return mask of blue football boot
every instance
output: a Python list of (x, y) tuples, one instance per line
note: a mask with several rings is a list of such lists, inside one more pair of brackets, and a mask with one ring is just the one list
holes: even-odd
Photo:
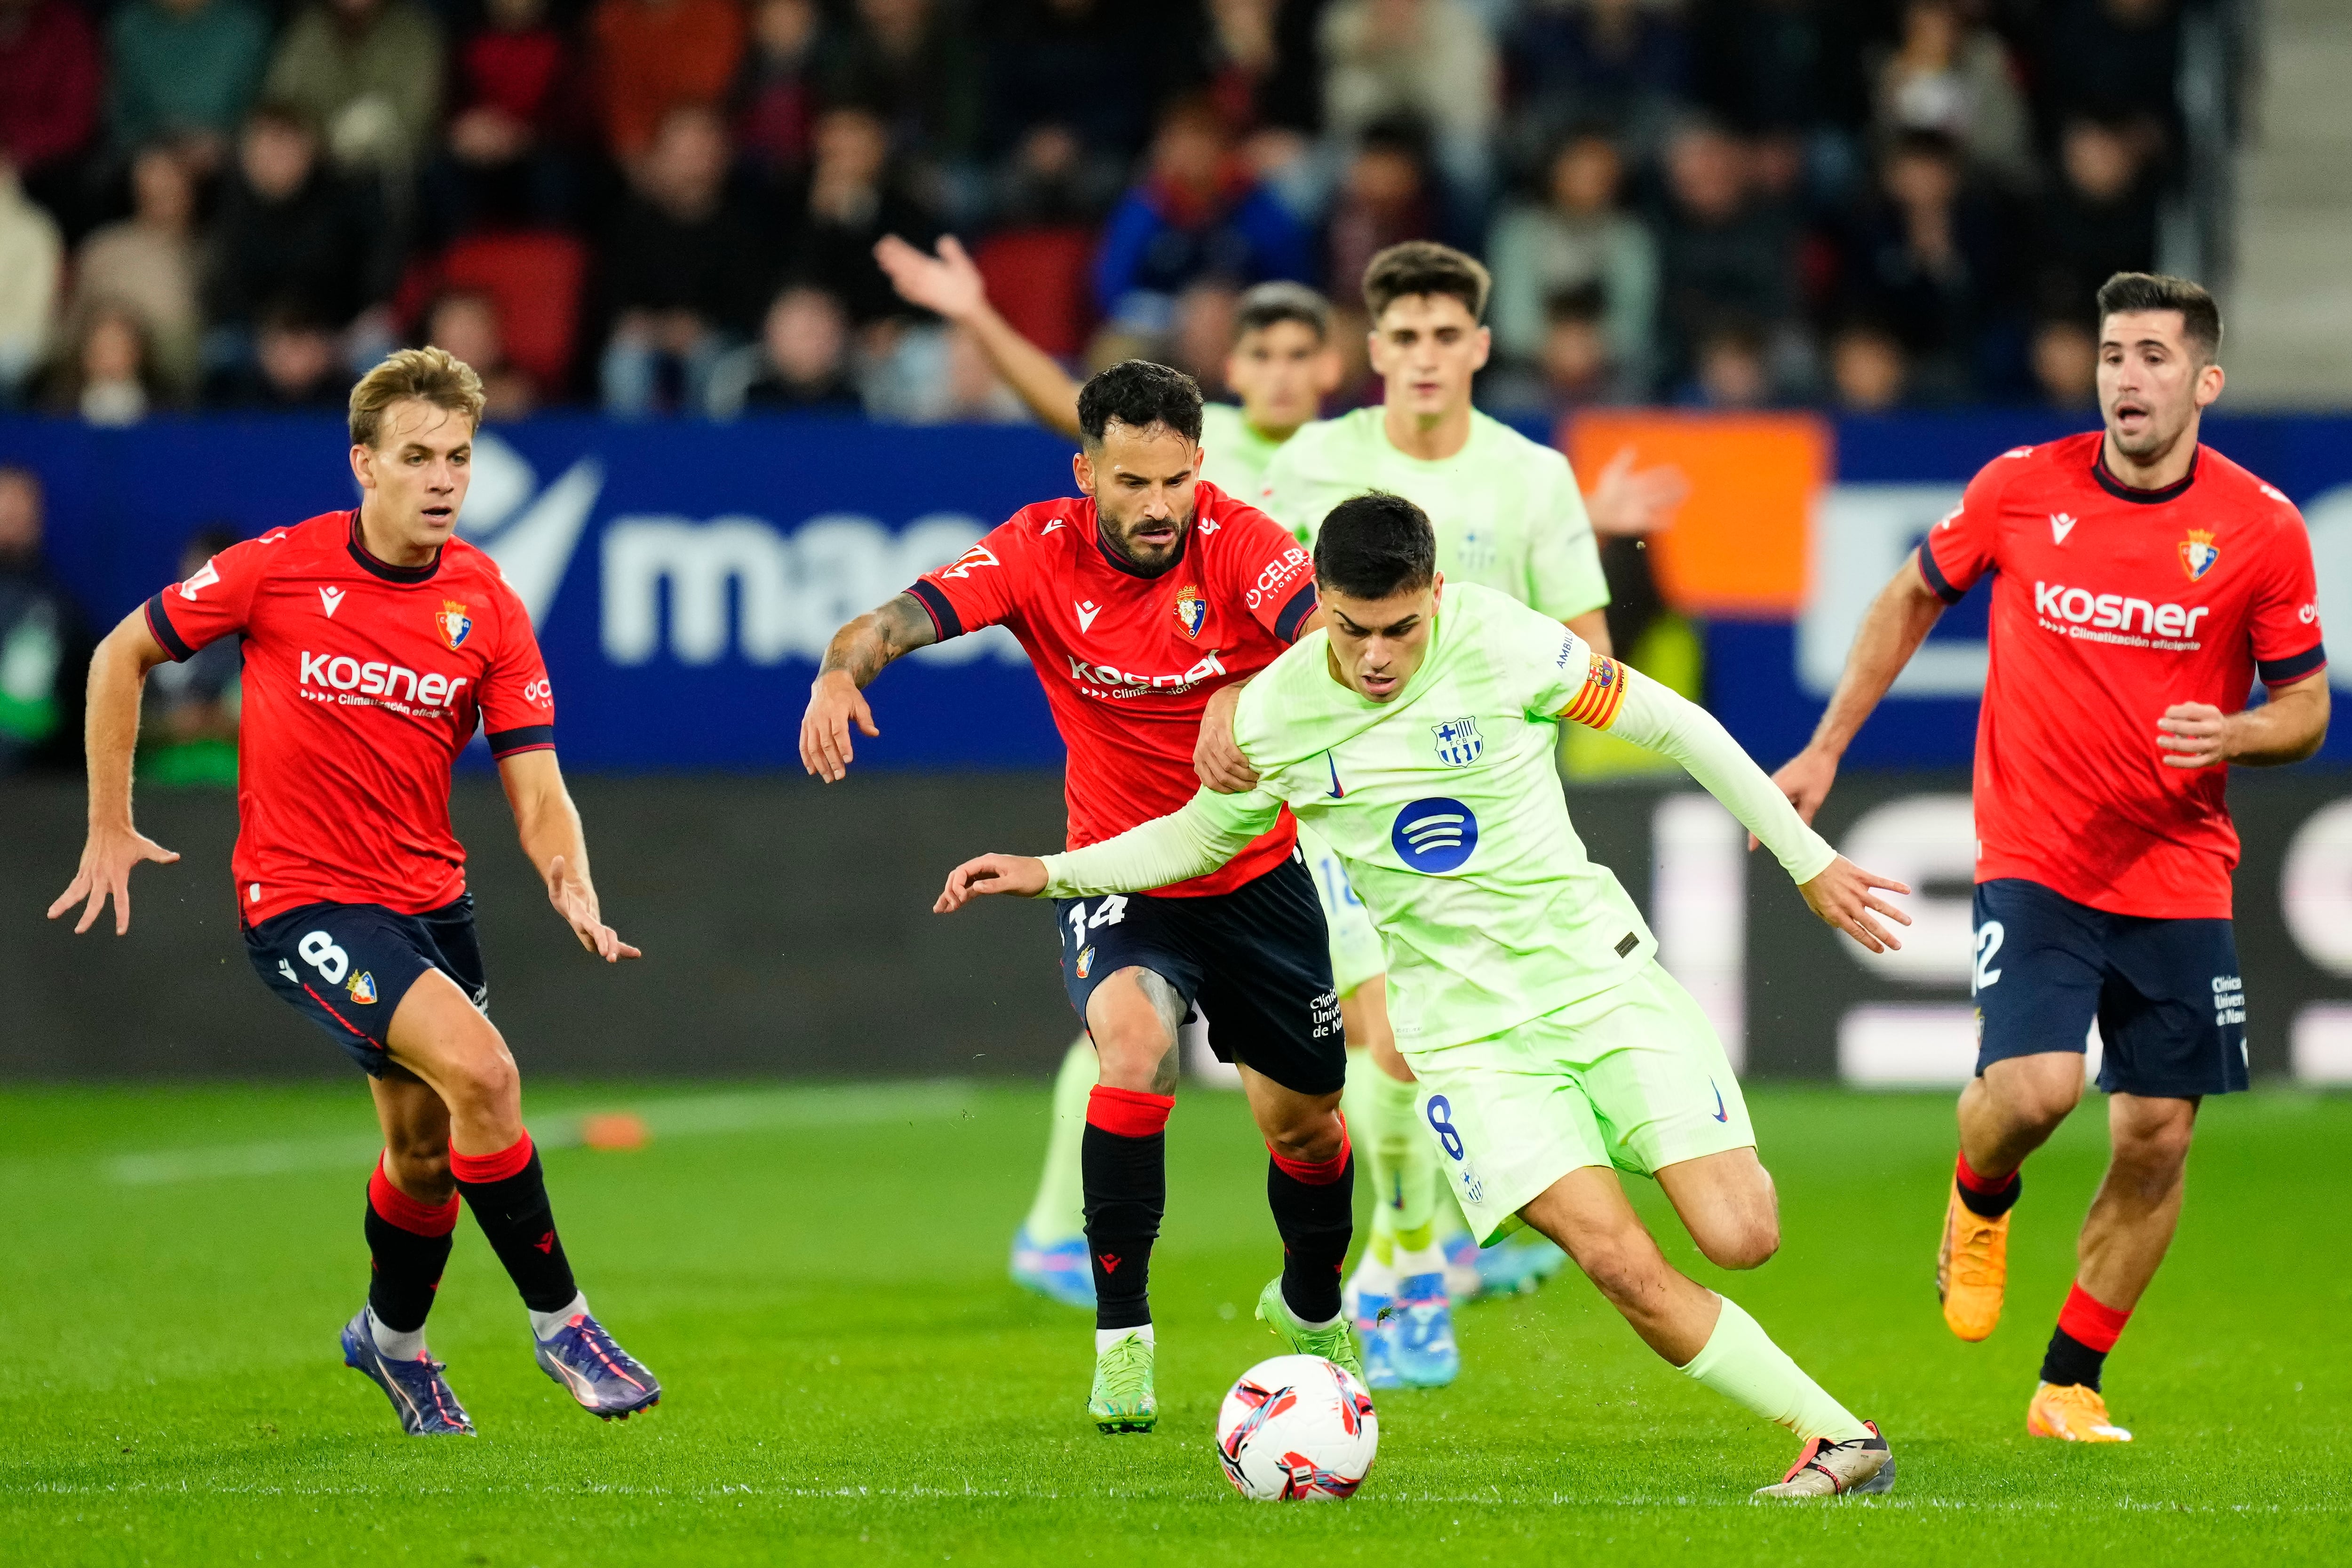
[(366, 1375), (388, 1395), (407, 1436), (476, 1435), (475, 1427), (443, 1375), (446, 1364), (427, 1358), (399, 1360), (384, 1357), (375, 1342), (365, 1307), (342, 1329), (340, 1342), (346, 1365)]
[(1097, 1301), (1087, 1241), (1082, 1235), (1043, 1246), (1033, 1241), (1024, 1225), (1013, 1239), (1009, 1273), (1014, 1283), (1062, 1305), (1092, 1310)]
[(1360, 1289), (1356, 1296), (1353, 1321), (1361, 1350), (1364, 1383), (1369, 1389), (1383, 1389), (1402, 1386), (1403, 1383), (1395, 1364), (1394, 1351), (1399, 1324), (1393, 1297)]
[(1427, 1388), (1449, 1385), (1459, 1375), (1460, 1357), (1451, 1321), (1451, 1304), (1443, 1272), (1434, 1271), (1401, 1279), (1395, 1304), (1388, 1315), (1391, 1363), (1398, 1383), (1404, 1386)]
[(1549, 1238), (1531, 1233), (1527, 1238), (1513, 1237), (1478, 1250), (1475, 1264), (1481, 1281), (1481, 1295), (1496, 1297), (1533, 1293), (1567, 1263), (1567, 1255)]
[(536, 1359), (550, 1377), (562, 1385), (583, 1407), (602, 1419), (625, 1418), (659, 1402), (661, 1387), (651, 1373), (625, 1352), (592, 1315), (577, 1312), (553, 1337), (536, 1341)]

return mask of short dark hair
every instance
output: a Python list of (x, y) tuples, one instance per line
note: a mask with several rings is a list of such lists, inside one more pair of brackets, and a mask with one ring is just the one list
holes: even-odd
[(1130, 359), (1110, 366), (1089, 379), (1081, 389), (1077, 402), (1078, 424), (1085, 443), (1099, 446), (1110, 423), (1121, 423), (1139, 431), (1159, 424), (1198, 444), (1202, 426), (1202, 395), (1197, 381), (1182, 372), (1150, 361)]
[(2203, 362), (2210, 363), (2217, 360), (2224, 331), (2217, 302), (2206, 289), (2189, 279), (2139, 272), (2117, 272), (2099, 289), (2096, 298), (2100, 325), (2113, 314), (2148, 311), (2178, 311), (2183, 318), (2184, 334)]
[(1475, 321), (1482, 319), (1491, 287), (1491, 277), (1486, 267), (1466, 253), (1433, 241), (1412, 240), (1390, 247), (1377, 253), (1367, 266), (1362, 286), (1367, 313), (1376, 324), (1388, 307), (1401, 298), (1426, 295), (1446, 296), (1460, 300)]
[(1327, 515), (1318, 533), (1313, 553), (1318, 584), (1354, 598), (1378, 600), (1426, 587), (1435, 579), (1436, 550), (1433, 529), (1426, 513), (1410, 500), (1389, 492), (1370, 491), (1344, 500)]
[(1257, 285), (1241, 296), (1234, 317), (1234, 338), (1237, 343), (1244, 335), (1286, 321), (1300, 323), (1313, 332), (1318, 342), (1329, 342), (1330, 307), (1318, 292), (1293, 281), (1273, 281)]

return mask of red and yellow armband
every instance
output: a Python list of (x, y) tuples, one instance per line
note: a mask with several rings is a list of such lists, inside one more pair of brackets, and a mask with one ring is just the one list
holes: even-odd
[(1628, 671), (1612, 658), (1594, 653), (1591, 655), (1585, 680), (1573, 700), (1558, 716), (1601, 731), (1610, 729), (1618, 715), (1625, 698)]

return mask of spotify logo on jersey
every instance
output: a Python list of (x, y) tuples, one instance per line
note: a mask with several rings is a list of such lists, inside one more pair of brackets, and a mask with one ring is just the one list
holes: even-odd
[(1391, 828), (1391, 844), (1406, 868), (1422, 873), (1441, 874), (1455, 870), (1466, 861), (1476, 846), (1478, 830), (1475, 816), (1465, 804), (1450, 798), (1435, 797), (1413, 802), (1401, 810)]

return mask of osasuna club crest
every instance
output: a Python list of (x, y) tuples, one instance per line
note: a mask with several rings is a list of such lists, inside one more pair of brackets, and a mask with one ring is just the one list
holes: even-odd
[(1197, 584), (1186, 584), (1178, 589), (1173, 603), (1174, 613), (1181, 627), (1189, 638), (1197, 638), (1205, 621), (1206, 612), (1205, 601)]
[(1474, 716), (1463, 716), (1432, 727), (1436, 754), (1441, 762), (1455, 767), (1465, 767), (1478, 759), (1483, 750), (1483, 739), (1478, 732)]
[(459, 648), (469, 634), (473, 624), (467, 613), (467, 606), (461, 603), (445, 600), (443, 609), (436, 617), (436, 626), (446, 645), (454, 651)]
[(2200, 580), (2218, 561), (2220, 552), (2213, 542), (2214, 536), (2210, 531), (2189, 530), (2186, 539), (2179, 546), (2179, 558), (2188, 576), (2192, 582)]

